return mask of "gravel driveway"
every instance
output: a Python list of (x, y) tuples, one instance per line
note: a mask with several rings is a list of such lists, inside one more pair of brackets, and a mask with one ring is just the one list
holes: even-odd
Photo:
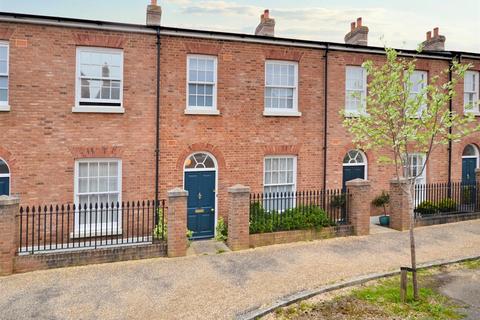
[[(247, 310), (271, 303), (283, 296), (306, 289), (312, 289), (339, 280), (370, 273), (395, 269), (408, 264), (409, 258), (408, 232), (390, 232), (361, 237), (342, 238), (267, 247), (244, 251), (204, 256), (194, 256), (172, 259), (163, 258), (33, 272), (0, 278), (0, 319), (231, 319)], [(417, 228), (418, 259), (420, 263), (434, 260), (460, 258), (465, 256), (480, 255), (480, 220), (438, 226)]]

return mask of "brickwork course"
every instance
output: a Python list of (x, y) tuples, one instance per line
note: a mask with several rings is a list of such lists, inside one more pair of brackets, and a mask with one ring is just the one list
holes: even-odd
[[(162, 27), (160, 59), (160, 109), (159, 198), (166, 199), (168, 189), (183, 187), (185, 159), (194, 152), (210, 152), (218, 162), (217, 209), (218, 217), (228, 218), (228, 187), (237, 184), (248, 185), (253, 193), (263, 191), (264, 157), (272, 155), (297, 156), (296, 190), (322, 189), (325, 174), (327, 189), (342, 187), (343, 156), (354, 147), (351, 136), (342, 125), (343, 117), (339, 114), (345, 104), (345, 66), (358, 66), (368, 59), (380, 65), (386, 58), (370, 47), (360, 47), (367, 50), (349, 51), (342, 43), (328, 53), (328, 82), (325, 78), (325, 49), (320, 43), (291, 41), (289, 45), (278, 39), (253, 35), (249, 36), (227, 35)], [(9, 111), (0, 111), (0, 127), (4, 128), (0, 145), (0, 157), (8, 163), (11, 171), (11, 194), (19, 196), (22, 204), (70, 203), (74, 201), (74, 166), (76, 160), (87, 158), (114, 158), (122, 160), (122, 199), (127, 200), (151, 199), (155, 196), (156, 92), (156, 33), (154, 27), (109, 24), (77, 23), (67, 20), (57, 23), (51, 20), (26, 23), (5, 14), (0, 17), (0, 40), (9, 43)], [(76, 47), (89, 46), (122, 49), (124, 57), (123, 98), (124, 114), (74, 113), (75, 89)], [(298, 117), (264, 116), (265, 60), (293, 61), (298, 63)], [(187, 58), (189, 54), (213, 55), (217, 58), (217, 115), (185, 115), (187, 72)], [(368, 164), (367, 177), (374, 195), (388, 189), (393, 170), (392, 166), (377, 164), (381, 152), (366, 151)], [(448, 174), (448, 149), (442, 146), (433, 151), (426, 169), (427, 182), (446, 182)], [(429, 79), (448, 67), (451, 55), (428, 53), (417, 60), (417, 69), (427, 71)], [(452, 143), (452, 181), (461, 180), (461, 154), (467, 144), (480, 144), (480, 133)], [(459, 113), (463, 111), (463, 80), (456, 87), (458, 93), (453, 102), (453, 109)], [(480, 55), (464, 54), (463, 63), (473, 63), (473, 70), (480, 70)], [(361, 43), (366, 44), (365, 32), (369, 30), (357, 21), (357, 25), (351, 28), (362, 32)], [(324, 143), (325, 101), (327, 97), (327, 143)], [(150, 21), (153, 25), (160, 20), (161, 11), (153, 8), (157, 15)], [(326, 172), (323, 159), (324, 147), (327, 155)], [(447, 81), (445, 75), (439, 81)]]

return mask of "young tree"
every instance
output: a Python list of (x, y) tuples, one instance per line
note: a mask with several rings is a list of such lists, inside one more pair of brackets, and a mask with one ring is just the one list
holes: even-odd
[[(386, 63), (382, 65), (375, 65), (372, 61), (368, 61), (363, 64), (369, 77), (368, 92), (366, 99), (366, 110), (354, 116), (345, 115), (344, 125), (353, 136), (354, 143), (360, 148), (365, 149), (384, 150), (390, 153), (378, 159), (382, 162), (393, 164), (395, 171), (395, 180), (406, 179), (407, 183), (401, 184), (402, 190), (408, 197), (411, 210), (410, 229), (411, 262), (413, 271), (414, 300), (418, 300), (418, 286), (416, 276), (416, 260), (414, 231), (413, 192), (416, 179), (422, 175), (429, 157), (436, 146), (448, 144), (449, 140), (455, 141), (462, 137), (480, 129), (479, 125), (475, 123), (473, 114), (464, 115), (449, 110), (449, 102), (455, 95), (455, 88), (458, 80), (462, 78), (470, 65), (461, 64), (455, 61), (439, 75), (430, 76), (428, 83), (421, 83), (415, 82), (411, 79), (415, 69), (416, 58), (401, 58), (394, 49), (386, 48)], [(426, 158), (423, 166), (417, 173), (411, 170), (412, 153), (424, 153)], [(451, 76), (448, 81), (439, 84), (441, 75), (445, 76), (450, 72)]]

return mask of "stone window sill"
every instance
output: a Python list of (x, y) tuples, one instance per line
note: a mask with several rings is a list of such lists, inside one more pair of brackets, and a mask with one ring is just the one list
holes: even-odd
[(209, 115), (216, 116), (220, 115), (220, 111), (218, 109), (204, 110), (198, 109), (200, 110), (186, 109), (184, 111), (185, 116), (186, 115)]
[(75, 106), (71, 109), (73, 113), (104, 113), (121, 114), (125, 113), (125, 109), (122, 107), (115, 107), (95, 106)]
[(263, 115), (266, 116), (271, 117), (269, 116), (276, 117), (299, 117), (303, 114), (301, 112), (295, 111), (278, 111), (264, 110)]
[(0, 105), (0, 112), (9, 112), (10, 110), (10, 106), (8, 105)]

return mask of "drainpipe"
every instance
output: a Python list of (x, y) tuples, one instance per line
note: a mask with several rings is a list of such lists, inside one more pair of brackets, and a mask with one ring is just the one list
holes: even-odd
[(156, 44), (157, 50), (156, 57), (157, 61), (156, 90), (156, 136), (155, 159), (155, 219), (157, 225), (158, 223), (158, 213), (157, 215), (159, 204), (159, 167), (160, 139), (160, 78), (160, 51), (161, 47), (160, 36), (160, 25), (156, 29), (156, 37), (157, 39)]
[[(449, 136), (448, 145), (448, 182), (449, 186), (451, 184), (452, 164), (452, 141), (450, 137)], [(449, 78), (449, 81), (452, 81), (452, 71), (451, 69), (453, 65), (453, 61), (454, 57), (452, 57), (452, 59), (449, 63), (449, 70), (448, 74)], [(449, 110), (451, 114), (453, 109), (453, 104), (452, 99), (450, 99), (449, 104)], [(452, 127), (449, 127), (449, 133), (451, 136), (452, 132)], [(450, 192), (450, 187), (449, 190)]]
[(323, 157), (323, 189), (325, 192), (327, 185), (327, 135), (328, 113), (327, 107), (328, 105), (328, 57), (329, 47), (327, 43), (324, 56), (324, 126)]

